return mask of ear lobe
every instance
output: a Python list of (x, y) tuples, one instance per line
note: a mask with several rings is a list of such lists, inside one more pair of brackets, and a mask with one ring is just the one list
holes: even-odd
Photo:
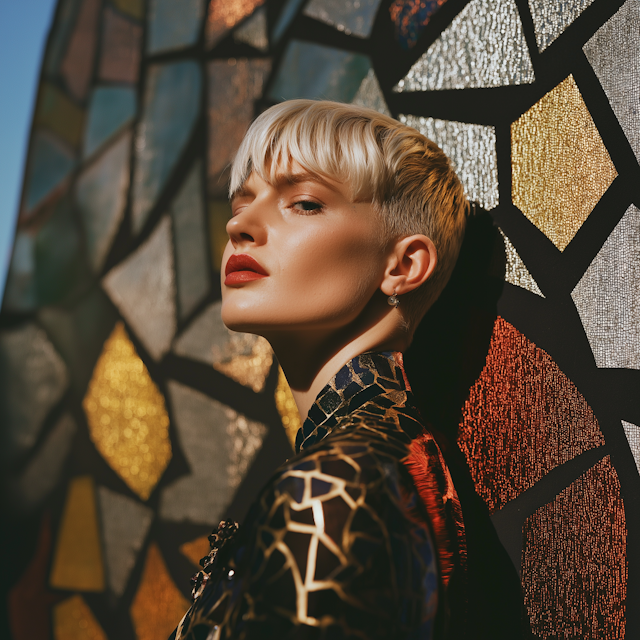
[(391, 259), (380, 289), (387, 295), (391, 295), (394, 291), (399, 295), (405, 294), (422, 285), (432, 274), (437, 263), (437, 251), (431, 239), (421, 233), (399, 239), (391, 251)]

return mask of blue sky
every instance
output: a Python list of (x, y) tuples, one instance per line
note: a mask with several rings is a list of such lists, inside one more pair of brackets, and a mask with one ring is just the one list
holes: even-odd
[(15, 228), (19, 195), (23, 174), (26, 150), (43, 50), (57, 0), (0, 0), (0, 300), (2, 299)]

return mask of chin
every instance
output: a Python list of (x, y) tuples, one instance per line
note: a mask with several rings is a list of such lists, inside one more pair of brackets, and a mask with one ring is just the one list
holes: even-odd
[(223, 298), (223, 302), (221, 310), (221, 317), (223, 322), (227, 328), (233, 331), (263, 335), (264, 323), (260, 322), (258, 318), (265, 316), (257, 312), (256, 310), (240, 307)]

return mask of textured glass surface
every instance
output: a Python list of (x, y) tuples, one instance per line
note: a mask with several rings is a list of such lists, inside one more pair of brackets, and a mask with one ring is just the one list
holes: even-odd
[(499, 229), (501, 235), (504, 241), (506, 260), (506, 265), (504, 277), (505, 281), (525, 289), (539, 296), (544, 297), (539, 287), (529, 272), (527, 268), (511, 242), (501, 229)]
[(149, 0), (148, 21), (147, 52), (154, 53), (185, 47), (194, 44), (197, 40), (204, 11), (204, 2), (200, 0), (181, 0), (177, 2), (173, 0)]
[(298, 98), (319, 98), (344, 102), (349, 102), (353, 99), (370, 68), (369, 58), (364, 55), (352, 53), (331, 47), (292, 39), (288, 45), (273, 83), (269, 91), (269, 96), (274, 102)]
[(92, 267), (96, 274), (100, 272), (123, 217), (129, 183), (129, 160), (131, 148), (131, 132), (126, 132), (93, 163), (86, 168), (76, 182), (76, 198), (84, 226), (88, 257)]
[(176, 255), (177, 285), (180, 317), (183, 318), (189, 315), (207, 293), (210, 285), (209, 274), (209, 259), (207, 253), (204, 202), (203, 204), (202, 167), (199, 160), (192, 169), (171, 207), (173, 219)]
[(97, 33), (100, 5), (100, 0), (83, 0), (80, 6), (78, 16), (61, 65), (61, 73), (67, 86), (74, 97), (80, 100), (84, 99), (88, 90), (93, 68), (97, 37)]
[(117, 596), (122, 596), (126, 587), (129, 576), (150, 526), (153, 518), (153, 511), (132, 499), (101, 486), (98, 491), (102, 530), (102, 538), (104, 545), (108, 584), (112, 592)]
[(103, 279), (103, 287), (131, 326), (138, 337), (154, 359), (159, 360), (168, 349), (176, 329), (175, 306), (175, 288), (173, 262), (173, 244), (171, 234), (171, 219), (166, 215), (158, 224), (150, 237), (135, 251), (110, 271)]
[(386, 115), (392, 116), (389, 111), (383, 94), (373, 69), (370, 69), (361, 84), (352, 102), (353, 104), (370, 108)]
[(210, 544), (207, 536), (202, 536), (191, 541), (182, 544), (179, 548), (181, 553), (191, 561), (193, 565), (199, 569), (201, 568), (199, 562), (204, 556), (208, 555), (210, 548)]
[(411, 115), (399, 115), (400, 121), (414, 128), (440, 146), (450, 159), (470, 201), (474, 201), (487, 210), (494, 209), (499, 203), (499, 198), (495, 131), (494, 127), (420, 117)]
[(246, 43), (263, 52), (267, 51), (269, 44), (267, 30), (267, 17), (265, 7), (260, 7), (250, 18), (234, 31), (234, 40), (237, 42)]
[(112, 87), (102, 86), (93, 90), (90, 100), (84, 140), (84, 157), (89, 156), (110, 137), (135, 116), (136, 106), (136, 96), (134, 88), (124, 87)]
[(311, 0), (304, 8), (304, 14), (333, 26), (349, 35), (353, 35), (364, 38), (369, 38), (380, 0)]
[(138, 589), (130, 609), (137, 640), (157, 640), (169, 637), (188, 608), (190, 604), (182, 595), (172, 580), (158, 547), (154, 541), (149, 547)]
[(92, 476), (78, 476), (70, 481), (57, 539), (55, 554), (50, 576), (50, 584), (55, 588), (68, 590), (91, 591), (104, 591), (105, 584), (94, 482)]
[(640, 5), (634, 0), (628, 0), (614, 16), (608, 20), (584, 46), (584, 51), (602, 86), (638, 160), (640, 161), (640, 111), (638, 107), (640, 100), (640, 60), (636, 53), (640, 45)]
[(511, 125), (512, 165), (512, 201), (533, 224), (539, 228), (560, 251), (564, 250), (580, 228), (617, 174), (616, 170), (571, 74)]
[[(246, 60), (238, 60), (212, 61), (208, 67), (209, 85), (208, 98), (209, 140), (208, 175), (213, 179), (230, 164), (248, 127), (255, 115), (254, 102), (262, 95), (264, 84), (271, 69), (271, 61), (266, 59)], [(227, 186), (226, 181), (222, 181), (218, 188), (224, 193)]]
[(640, 210), (631, 205), (604, 244), (572, 292), (572, 297), (579, 314), (598, 367), (640, 369)]
[(622, 423), (626, 437), (639, 473), (640, 473), (640, 427), (632, 423), (622, 420)]
[(83, 110), (75, 104), (56, 86), (45, 82), (39, 92), (34, 120), (34, 124), (47, 129), (55, 134), (66, 143), (74, 148), (78, 146), (82, 135), (84, 116)]
[(157, 388), (127, 335), (122, 323), (118, 323), (110, 337), (105, 343), (103, 351), (96, 364), (83, 404), (89, 427), (90, 436), (97, 449), (112, 468), (138, 496), (146, 500), (159, 480), (170, 460), (172, 454), (169, 436), (169, 421), (163, 396)]
[(300, 7), (304, 4), (304, 0), (287, 0), (281, 10), (277, 21), (272, 30), (272, 39), (274, 42), (278, 42), (291, 22), (299, 11)]
[(564, 31), (594, 0), (558, 0), (551, 2), (547, 0), (528, 0), (529, 7), (532, 15), (536, 39), (539, 51), (543, 51), (564, 32)]
[(140, 19), (144, 16), (144, 0), (112, 0), (113, 4), (122, 12), (127, 14), (135, 18)]
[(608, 455), (558, 495), (555, 500), (541, 507), (525, 521), (523, 531), (522, 577), (525, 605), (528, 611), (533, 637), (549, 640), (560, 638), (578, 638), (586, 640), (617, 640), (625, 637), (625, 620), (627, 585), (627, 531), (625, 513), (618, 476)]
[(35, 444), (46, 416), (53, 407), (61, 398), (68, 384), (68, 376), (65, 365), (43, 331), (31, 322), (18, 328), (4, 329), (0, 334), (0, 411), (2, 445), (0, 449), (0, 455), (5, 463), (15, 457), (25, 453)]
[(70, 414), (64, 414), (54, 426), (15, 483), (11, 483), (9, 487), (12, 501), (20, 510), (30, 511), (37, 507), (50, 493), (58, 483), (64, 463), (69, 453), (74, 436), (77, 430), (75, 422)]
[(413, 47), (432, 16), (447, 0), (394, 0), (389, 8), (391, 19), (395, 25), (395, 32), (396, 38), (402, 48), (407, 50)]
[(173, 350), (176, 354), (213, 365), (215, 369), (258, 392), (262, 390), (271, 367), (273, 359), (271, 348), (265, 339), (255, 335), (230, 331), (223, 323), (221, 317), (221, 302), (216, 302), (208, 307), (192, 321), (190, 325), (175, 342)]
[(86, 603), (80, 595), (75, 595), (53, 606), (53, 634), (55, 640), (108, 640), (104, 631)]
[(177, 480), (162, 490), (160, 505), (160, 515), (168, 520), (210, 524), (217, 524), (259, 449), (267, 430), (264, 425), (250, 420), (221, 403), (177, 382), (169, 381), (168, 386), (179, 442), (191, 470), (191, 475)]
[(492, 87), (533, 83), (534, 73), (528, 52), (516, 4), (513, 0), (472, 0), (412, 67), (407, 75), (392, 89), (397, 92)]
[(163, 65), (151, 66), (148, 71), (143, 113), (136, 135), (135, 147), (136, 151), (136, 162), (133, 189), (132, 216), (133, 228), (136, 233), (142, 228), (153, 205), (190, 135), (199, 110), (201, 83), (201, 74), (197, 63), (192, 61), (183, 61)]
[(26, 210), (30, 211), (55, 189), (70, 173), (75, 165), (75, 159), (71, 151), (50, 134), (44, 131), (36, 131), (32, 137), (29, 156), (29, 161), (25, 183), (25, 200), (23, 205)]
[(212, 47), (222, 39), (226, 33), (243, 19), (248, 16), (259, 6), (263, 4), (264, 0), (212, 0), (209, 6), (209, 11), (207, 16), (206, 31), (206, 41), (208, 47)]
[(302, 424), (296, 403), (283, 371), (279, 366), (279, 374), (277, 387), (275, 393), (275, 399), (276, 407), (281, 418), (283, 426), (293, 449), (295, 450), (295, 444), (296, 436)]
[(139, 75), (142, 35), (142, 28), (107, 8), (104, 13), (102, 42), (99, 75), (102, 80), (118, 82), (137, 83)]

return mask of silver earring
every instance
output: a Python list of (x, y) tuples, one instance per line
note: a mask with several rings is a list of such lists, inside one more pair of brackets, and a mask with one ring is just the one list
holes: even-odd
[(397, 295), (395, 289), (392, 295), (388, 297), (388, 303), (389, 305), (397, 308), (399, 304), (400, 301)]

